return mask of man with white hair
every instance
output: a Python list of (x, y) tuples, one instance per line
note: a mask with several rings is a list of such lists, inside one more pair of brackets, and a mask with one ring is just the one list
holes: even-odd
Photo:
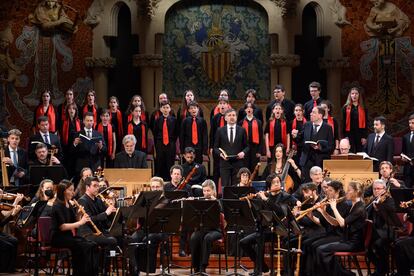
[(146, 155), (145, 153), (137, 150), (135, 150), (136, 139), (134, 135), (130, 134), (125, 136), (122, 141), (124, 146), (124, 150), (116, 155), (114, 165), (115, 168), (147, 168)]

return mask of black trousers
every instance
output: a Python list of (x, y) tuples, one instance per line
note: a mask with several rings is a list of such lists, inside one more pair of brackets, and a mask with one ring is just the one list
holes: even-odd
[(381, 238), (377, 236), (372, 239), (371, 244), (368, 250), (368, 258), (375, 266), (375, 272), (381, 275), (385, 275), (388, 271), (389, 267), (389, 249), (390, 241), (386, 238)]
[[(256, 248), (257, 246), (260, 242), (260, 238), (263, 238), (263, 241), (271, 241), (272, 237), (272, 233), (268, 232), (263, 233), (263, 237), (261, 237), (261, 235), (258, 231), (247, 236), (240, 240), (240, 247), (247, 256), (255, 263), (255, 267), (258, 267), (257, 266), (256, 262), (258, 257), (257, 254)], [(267, 265), (264, 261), (264, 246), (262, 246), (262, 250), (258, 253), (261, 254), (262, 260), (262, 271), (257, 271), (259, 272), (268, 271), (269, 269)]]
[(15, 269), (17, 253), (18, 241), (15, 237), (9, 235), (2, 232), (0, 232), (0, 272), (14, 272)]
[(398, 276), (409, 276), (411, 267), (413, 267), (414, 261), (414, 236), (409, 236), (411, 237), (406, 237), (398, 240), (396, 241), (394, 250), (396, 266), (397, 268)]
[[(154, 273), (156, 269), (156, 265), (158, 246), (160, 242), (168, 240), (168, 234), (162, 233), (150, 233), (148, 236), (149, 244), (148, 253), (147, 250), (146, 243), (147, 239), (145, 235), (142, 238), (142, 245), (137, 246), (135, 254), (137, 269), (139, 271), (145, 272), (147, 269), (147, 262), (149, 262), (148, 267), (150, 273)], [(147, 254), (150, 256), (148, 260)]]
[(354, 273), (344, 268), (341, 264), (339, 260), (334, 256), (334, 252), (339, 251), (355, 251), (357, 250), (356, 246), (351, 243), (342, 241), (339, 241), (319, 246), (316, 249), (316, 262), (314, 262), (315, 267), (313, 271), (318, 271), (318, 275), (325, 276), (329, 276), (336, 275), (334, 276), (347, 275), (354, 275)]
[(81, 237), (77, 236), (71, 237), (73, 236), (59, 235), (60, 236), (55, 235), (53, 238), (52, 243), (53, 246), (61, 248), (70, 248), (72, 255), (72, 259), (73, 275), (77, 276), (92, 275), (98, 275), (99, 267), (99, 256), (97, 244), (91, 241), (89, 241)]
[(163, 144), (162, 141), (157, 141), (155, 145), (156, 152), (155, 167), (155, 175), (156, 175), (162, 178), (166, 181), (168, 181), (171, 179), (169, 171), (172, 166), (173, 166), (175, 162), (176, 150), (176, 146), (175, 141), (170, 143), (166, 145)]
[(193, 232), (190, 239), (190, 245), (192, 260), (192, 267), (198, 271), (202, 267), (204, 268), (208, 266), (209, 258), (211, 252), (212, 246), (213, 241), (220, 239), (222, 236), (222, 232), (215, 230), (205, 232), (199, 231)]
[(258, 144), (250, 143), (249, 144), (249, 151), (245, 158), (245, 166), (249, 169), (252, 174), (258, 162), (260, 162), (260, 157), (256, 157), (256, 154), (259, 153), (261, 154), (259, 145)]

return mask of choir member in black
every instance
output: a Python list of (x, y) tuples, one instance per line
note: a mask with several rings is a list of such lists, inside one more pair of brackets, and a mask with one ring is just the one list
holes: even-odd
[[(395, 243), (394, 250), (394, 257), (396, 265), (397, 272), (396, 276), (410, 276), (410, 270), (413, 266), (414, 262), (414, 231), (412, 230), (409, 236), (398, 239)], [(411, 208), (407, 209), (407, 214), (404, 214), (404, 221), (408, 221), (414, 224), (414, 209)]]
[(58, 131), (60, 131), (60, 135), (62, 135), (62, 131), (61, 133), (62, 128), (62, 124), (67, 118), (67, 107), (69, 104), (73, 104), (76, 106), (76, 110), (79, 110), (79, 106), (76, 103), (74, 99), (74, 92), (72, 88), (69, 88), (65, 93), (65, 101), (57, 106), (57, 123)]
[[(402, 139), (402, 153), (409, 157), (410, 158), (414, 158), (414, 114), (411, 114), (408, 119), (409, 127), (409, 133), (405, 134)], [(410, 161), (403, 157), (402, 160), (404, 163), (404, 172), (403, 170), (405, 186), (409, 187), (413, 187), (414, 185), (413, 180), (414, 182), (414, 165), (413, 161)]]
[(334, 150), (333, 154), (339, 154), (339, 126), (338, 122), (336, 118), (332, 117), (332, 110), (333, 106), (331, 102), (328, 100), (323, 100), (320, 105), (324, 108), (325, 112), (325, 114), (323, 118), (323, 121), (329, 125), (333, 131), (334, 143), (335, 150)]
[[(285, 217), (287, 209), (286, 206), (292, 207), (296, 205), (300, 205), (300, 202), (296, 200), (293, 196), (282, 190), (281, 181), (280, 177), (275, 174), (270, 174), (266, 180), (266, 184), (268, 188), (272, 192), (266, 192), (262, 191), (257, 194), (259, 199), (263, 200), (265, 210), (273, 211), (281, 218)], [(240, 247), (249, 257), (255, 264), (255, 268), (256, 266), (257, 252), (255, 248), (260, 238), (262, 238), (266, 241), (270, 241), (272, 237), (272, 232), (267, 228), (264, 232), (262, 237), (261, 232), (255, 232), (247, 236), (240, 240)], [(262, 272), (267, 272), (270, 270), (262, 257), (263, 262), (262, 265), (262, 271), (256, 271), (260, 276)], [(263, 251), (258, 253), (264, 256), (264, 247)]]
[(17, 129), (13, 129), (8, 132), (7, 142), (8, 140), (8, 145), (4, 151), (5, 155), (2, 161), (9, 166), (7, 166), (7, 171), (9, 179), (9, 183), (16, 186), (23, 185), (26, 179), (28, 166), (28, 157), (26, 151), (22, 148), (19, 147), (20, 139), (21, 135), (21, 131)]
[(88, 113), (92, 113), (93, 115), (93, 123), (94, 121), (93, 128), (95, 129), (99, 119), (100, 119), (101, 108), (97, 106), (96, 99), (96, 93), (94, 90), (90, 89), (87, 94), (85, 98), (84, 104), (82, 108), (82, 112), (81, 114), (83, 118)]
[[(304, 239), (302, 248), (304, 252), (303, 258), (304, 270), (304, 275), (317, 275), (317, 271), (313, 271), (313, 265), (315, 260), (316, 250), (319, 246), (329, 243), (339, 241), (341, 240), (343, 234), (343, 230), (340, 226), (331, 224), (325, 217), (334, 218), (334, 214), (332, 209), (329, 204), (322, 204), (318, 203), (323, 199), (319, 196), (314, 203), (320, 206), (316, 211), (310, 212), (307, 216), (310, 220), (324, 228), (324, 231), (317, 234), (316, 233)], [(344, 196), (343, 186), (341, 182), (337, 181), (333, 181), (328, 184), (326, 191), (326, 199), (329, 200), (333, 199), (336, 200)], [(337, 201), (337, 208), (339, 213), (342, 217), (346, 217), (350, 208), (349, 204), (345, 200)]]
[(95, 171), (100, 167), (102, 168), (101, 159), (105, 155), (107, 151), (107, 147), (103, 138), (101, 134), (97, 131), (93, 129), (94, 123), (94, 116), (92, 112), (87, 112), (84, 116), (83, 122), (84, 128), (80, 131), (76, 133), (71, 149), (71, 153), (75, 156), (76, 159), (75, 172), (80, 172), (84, 167), (88, 167)]
[[(36, 127), (37, 127), (38, 118), (43, 116), (47, 117), (50, 125), (49, 129), (51, 133), (56, 133), (58, 129), (57, 126), (57, 115), (58, 115), (57, 111), (53, 105), (51, 99), (51, 93), (49, 90), (45, 90), (41, 95), (40, 101), (39, 105), (36, 108), (34, 112), (33, 123), (33, 130), (34, 135), (36, 133), (35, 128)], [(36, 130), (39, 130), (38, 127)]]
[(276, 85), (273, 91), (274, 100), (273, 100), (267, 105), (266, 110), (266, 121), (269, 121), (270, 118), (273, 110), (273, 107), (276, 102), (280, 103), (283, 108), (285, 112), (285, 116), (287, 121), (289, 121), (293, 120), (294, 116), (294, 110), (295, 106), (294, 102), (286, 98), (285, 97), (285, 89), (283, 85), (277, 84), (279, 85)]
[[(249, 147), (247, 141), (247, 135), (245, 130), (241, 127), (237, 125), (237, 115), (235, 109), (228, 109), (225, 114), (225, 118), (227, 125), (218, 129), (216, 133), (214, 144), (214, 152), (220, 156), (220, 173), (222, 188), (229, 186), (237, 186), (237, 172), (243, 166), (246, 157), (249, 152)], [(228, 156), (234, 156), (229, 158)]]
[(319, 106), (323, 100), (320, 96), (321, 88), (321, 87), (320, 83), (316, 82), (311, 82), (309, 85), (309, 94), (310, 92), (311, 99), (304, 104), (305, 119), (306, 118), (309, 122), (311, 114), (311, 113), (314, 107)]
[(386, 219), (383, 212), (387, 209), (386, 213), (395, 213), (396, 211), (394, 202), (386, 188), (386, 184), (381, 178), (373, 181), (373, 194), (374, 198), (371, 204), (367, 208), (368, 219), (373, 220), (373, 227), (372, 232), (371, 245), (368, 249), (368, 258), (375, 266), (375, 271), (374, 275), (379, 276), (387, 274), (389, 270), (388, 266), (389, 252), (391, 242), (394, 240), (394, 232), (391, 226), (387, 224)]
[(213, 158), (213, 180), (215, 183), (219, 183), (220, 173), (220, 155), (213, 151), (214, 143), (216, 135), (218, 129), (225, 126), (226, 123), (225, 118), (225, 114), (229, 107), (229, 103), (227, 99), (223, 97), (219, 97), (218, 104), (216, 108), (219, 107), (219, 112), (213, 116), (210, 122), (210, 133), (209, 142), (210, 154)]
[(146, 159), (146, 155), (144, 152), (136, 150), (136, 139), (134, 135), (128, 134), (123, 138), (122, 142), (124, 150), (116, 154), (114, 165), (115, 168), (146, 168), (148, 167)]
[(176, 151), (177, 127), (177, 119), (170, 115), (171, 107), (170, 102), (161, 102), (160, 110), (163, 114), (157, 119), (154, 124), (153, 134), (155, 142), (156, 157), (155, 162), (155, 175), (162, 177), (165, 181), (170, 179), (169, 171), (168, 169), (173, 165), (175, 161)]
[(61, 162), (63, 159), (63, 153), (61, 144), (59, 136), (55, 134), (50, 131), (50, 125), (48, 117), (44, 116), (40, 116), (37, 120), (38, 133), (30, 137), (29, 142), (29, 159), (34, 161), (35, 157), (34, 151), (35, 153), (36, 145), (41, 142), (47, 145), (50, 150), (54, 146), (57, 151), (55, 155)]
[[(221, 112), (220, 99), (223, 99), (229, 103), (229, 92), (227, 89), (221, 89), (219, 92), (218, 100), (218, 104), (211, 110), (210, 115), (210, 121), (212, 121), (212, 120), (217, 114)], [(228, 108), (231, 108), (230, 104), (228, 106)]]
[[(125, 113), (125, 122), (127, 123), (131, 121), (133, 116), (132, 113), (136, 106), (142, 107), (141, 108), (141, 112), (140, 119), (148, 125), (150, 122), (150, 118), (147, 111), (146, 112), (145, 104), (141, 96), (139, 95), (133, 95), (129, 103), (128, 107)], [(163, 93), (159, 96), (164, 95), (167, 95)], [(157, 109), (153, 114), (158, 111), (159, 112)], [(166, 96), (165, 97), (167, 100)]]
[[(192, 116), (190, 113), (189, 108), (189, 104), (192, 102), (196, 102), (195, 95), (193, 91), (194, 90), (189, 89), (184, 92), (183, 99), (181, 104), (178, 109), (177, 114), (177, 120), (180, 127), (185, 118)], [(203, 118), (203, 112), (201, 108), (200, 107), (196, 116)]]
[(280, 103), (276, 102), (274, 105), (272, 110), (272, 114), (264, 129), (266, 149), (266, 155), (268, 159), (268, 163), (270, 163), (272, 158), (274, 155), (274, 151), (275, 147), (278, 143), (282, 143), (286, 148), (287, 152), (291, 151), (290, 150), (290, 131), (289, 126), (284, 116), (284, 112), (283, 108)]
[(100, 116), (101, 122), (97, 125), (97, 130), (101, 135), (107, 147), (106, 155), (101, 155), (101, 162), (104, 166), (109, 168), (113, 167), (116, 152), (117, 144), (116, 133), (110, 119), (110, 111), (107, 109), (103, 109)]
[[(149, 128), (150, 128), (153, 133), (154, 131), (154, 127), (156, 122), (162, 115), (161, 107), (162, 103), (164, 103), (169, 102), (168, 97), (166, 93), (161, 93), (158, 98), (158, 102), (157, 107), (151, 115), (149, 122)], [(169, 115), (175, 117), (175, 115), (173, 110), (171, 107)]]
[(344, 137), (348, 137), (351, 145), (351, 151), (355, 153), (364, 151), (364, 148), (367, 142), (368, 128), (368, 115), (367, 110), (364, 103), (360, 87), (354, 87), (349, 90), (346, 102), (342, 108), (342, 133)]
[(294, 156), (295, 162), (299, 163), (300, 158), (303, 148), (303, 143), (300, 142), (298, 138), (300, 137), (297, 135), (303, 131), (303, 127), (307, 120), (304, 116), (304, 112), (303, 105), (301, 104), (296, 104), (294, 110), (294, 118), (291, 122), (290, 124), (292, 145), (292, 149), (296, 150), (296, 155)]
[(368, 135), (365, 151), (369, 156), (378, 159), (378, 161), (373, 160), (374, 171), (379, 171), (379, 165), (382, 161), (386, 161), (393, 162), (394, 148), (394, 144), (393, 137), (389, 135), (385, 132), (386, 124), (386, 119), (382, 115), (378, 117), (374, 118), (374, 125), (373, 123), (374, 132)]
[(180, 133), (180, 141), (181, 153), (184, 153), (184, 148), (191, 147), (195, 149), (196, 163), (203, 163), (203, 155), (208, 155), (208, 134), (207, 123), (203, 118), (198, 115), (200, 110), (198, 103), (194, 101), (187, 103), (188, 111), (185, 118), (183, 118)]
[[(3, 231), (3, 227), (7, 225), (10, 221), (14, 220), (21, 210), (19, 203), (24, 197), (22, 194), (17, 194), (17, 195), (13, 203), (13, 209), (6, 211), (2, 210), (0, 213), (0, 273), (11, 273), (15, 272), (16, 260), (17, 259), (18, 239), (4, 232)], [(3, 192), (0, 188), (0, 200), (2, 196)]]
[(205, 181), (207, 176), (205, 167), (202, 163), (198, 163), (194, 160), (196, 160), (196, 154), (194, 148), (190, 147), (186, 147), (184, 150), (184, 157), (185, 161), (182, 165), (183, 171), (183, 176), (185, 179), (192, 170), (193, 170), (196, 165), (199, 167), (195, 169), (195, 173), (192, 176), (188, 183), (192, 188), (192, 193), (196, 196), (202, 196), (202, 189), (199, 189), (199, 187), (193, 185), (200, 185)]
[(260, 161), (260, 157), (263, 150), (263, 134), (262, 121), (258, 119), (258, 118), (254, 116), (255, 105), (251, 102), (247, 102), (244, 106), (243, 111), (246, 115), (242, 119), (238, 117), (240, 119), (239, 124), (241, 126), (245, 129), (247, 135), (249, 150), (249, 154), (245, 158), (245, 166), (253, 171), (256, 166)]
[[(333, 133), (331, 127), (327, 124), (323, 122), (324, 109), (320, 106), (316, 106), (318, 107), (314, 107), (310, 115), (310, 120), (305, 124), (302, 132), (298, 134), (302, 143), (304, 143), (302, 154), (300, 160), (300, 166), (302, 167), (302, 171), (306, 181), (310, 180), (308, 172), (311, 167), (316, 166), (322, 167), (324, 159), (330, 159), (330, 156), (334, 148), (334, 144)], [(310, 144), (311, 142), (315, 142), (315, 144)]]
[(340, 241), (330, 243), (322, 245), (316, 248), (316, 256), (317, 260), (314, 264), (315, 271), (318, 271), (318, 275), (354, 275), (353, 273), (347, 270), (341, 265), (340, 260), (334, 257), (334, 252), (339, 251), (359, 251), (364, 250), (364, 237), (363, 233), (366, 222), (366, 212), (364, 204), (361, 198), (363, 191), (363, 187), (361, 183), (351, 181), (349, 182), (346, 194), (346, 199), (351, 202), (350, 210), (347, 216), (343, 217), (339, 212), (336, 199), (331, 199), (328, 201), (334, 215), (333, 217), (329, 216), (324, 217), (331, 225), (343, 227), (343, 235)]
[[(110, 116), (110, 124), (111, 124), (113, 128), (113, 132), (116, 133), (116, 141), (121, 141), (124, 136), (124, 118), (119, 106), (119, 101), (117, 97), (113, 96), (112, 95), (109, 99), (108, 107)], [(115, 152), (118, 152), (122, 149), (119, 147), (117, 147)]]
[(72, 260), (73, 276), (98, 275), (98, 253), (97, 244), (78, 235), (74, 236), (73, 231), (90, 222), (91, 220), (87, 214), (82, 215), (79, 220), (76, 219), (76, 215), (74, 207), (70, 201), (73, 197), (74, 193), (74, 188), (73, 183), (67, 180), (63, 180), (57, 185), (56, 192), (56, 198), (52, 210), (52, 219), (51, 232), (52, 246), (60, 248), (69, 248), (72, 253)]
[(129, 135), (134, 135), (136, 139), (137, 142), (135, 146), (136, 148), (134, 149), (147, 153), (148, 151), (148, 127), (146, 122), (141, 120), (142, 111), (141, 106), (136, 106), (131, 113), (132, 119), (128, 122), (127, 127), (126, 133)]
[(81, 171), (79, 177), (79, 181), (77, 186), (75, 192), (74, 198), (77, 199), (84, 195), (86, 191), (86, 186), (84, 182), (86, 178), (93, 176), (93, 174), (92, 170), (88, 167), (84, 167)]
[(68, 172), (68, 175), (71, 176), (75, 175), (75, 169), (74, 171), (75, 163), (75, 157), (69, 153), (71, 153), (71, 149), (75, 135), (75, 134), (81, 130), (81, 122), (78, 116), (78, 106), (73, 103), (66, 105), (66, 113), (64, 121), (61, 123), (62, 127), (60, 133), (62, 148), (64, 157), (63, 163)]
[(252, 89), (248, 89), (245, 93), (245, 105), (240, 108), (238, 112), (238, 117), (239, 121), (243, 120), (246, 116), (246, 104), (251, 103), (253, 108), (253, 112), (252, 113), (255, 118), (259, 120), (263, 123), (263, 114), (261, 108), (256, 105), (255, 103), (257, 98), (257, 94), (256, 90)]
[(83, 206), (86, 213), (87, 213), (91, 220), (102, 233), (102, 235), (94, 235), (95, 231), (90, 225), (91, 224), (86, 224), (80, 227), (78, 231), (78, 235), (86, 238), (86, 239), (94, 242), (108, 250), (116, 248), (117, 244), (117, 240), (109, 234), (108, 230), (110, 226), (110, 220), (109, 218), (111, 214), (115, 213), (117, 209), (112, 205), (107, 206), (97, 195), (99, 194), (99, 179), (96, 177), (87, 177), (84, 182), (86, 187), (86, 191), (84, 195), (78, 199), (78, 203)]
[[(221, 239), (223, 234), (221, 229), (219, 228), (217, 229), (195, 229), (191, 236), (190, 240), (190, 244), (192, 265), (196, 273), (201, 272), (205, 273), (209, 263), (209, 258), (212, 248), (212, 243), (217, 240)], [(205, 200), (217, 200), (216, 189), (215, 183), (211, 180), (206, 180), (202, 185), (203, 191), (203, 195)], [(222, 213), (219, 214), (222, 216)]]
[(280, 143), (275, 146), (274, 154), (274, 158), (272, 158), (265, 173), (263, 174), (271, 174), (275, 173), (281, 177), (284, 173), (285, 167), (286, 169), (288, 165), (287, 173), (284, 179), (282, 178), (283, 183), (285, 191), (291, 193), (297, 190), (299, 186), (302, 182), (302, 173), (300, 169), (295, 162), (293, 158), (287, 158), (285, 146)]

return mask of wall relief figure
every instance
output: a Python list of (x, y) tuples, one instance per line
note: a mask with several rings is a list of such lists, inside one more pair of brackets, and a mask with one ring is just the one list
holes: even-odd
[(88, 9), (86, 18), (84, 21), (84, 23), (92, 26), (95, 26), (99, 24), (101, 20), (101, 16), (104, 11), (104, 0), (95, 0)]
[(333, 19), (334, 22), (337, 26), (342, 27), (346, 25), (351, 25), (351, 23), (347, 20), (346, 15), (346, 7), (343, 6), (339, 0), (330, 0), (329, 3), (329, 8), (330, 8)]

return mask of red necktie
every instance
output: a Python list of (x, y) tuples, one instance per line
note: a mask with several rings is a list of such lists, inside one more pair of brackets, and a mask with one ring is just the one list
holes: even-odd
[(196, 119), (194, 116), (192, 124), (192, 141), (193, 145), (197, 145), (198, 143), (198, 139), (197, 126)]
[(164, 145), (168, 145), (169, 143), (168, 127), (167, 126), (167, 118), (164, 118), (163, 127), (163, 143)]
[(315, 99), (313, 102), (313, 107), (316, 107), (317, 105), (317, 101)]
[(219, 123), (220, 127), (222, 127), (224, 126), (224, 116), (221, 116), (220, 121), (220, 125)]

